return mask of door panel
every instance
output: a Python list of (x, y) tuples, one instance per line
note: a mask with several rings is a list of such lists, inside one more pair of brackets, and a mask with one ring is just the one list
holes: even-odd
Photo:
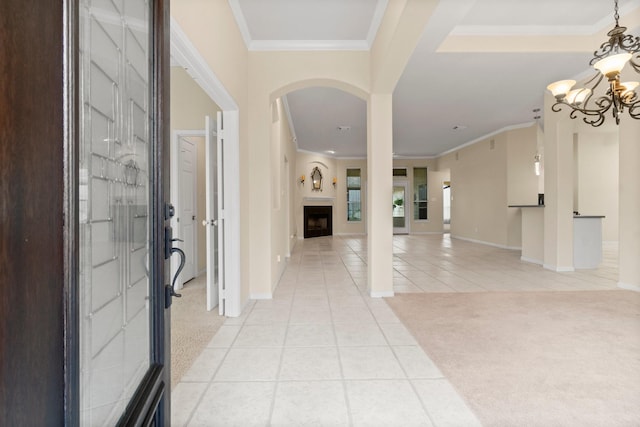
[(213, 122), (209, 116), (205, 116), (205, 120), (206, 192), (206, 214), (207, 218), (204, 223), (206, 227), (207, 255), (207, 310), (211, 310), (219, 305), (219, 312), (223, 315), (223, 307), (220, 303), (221, 296), (220, 289), (219, 237), (221, 218), (219, 214), (218, 192), (219, 174), (218, 168), (219, 158), (218, 142)]
[(196, 147), (193, 142), (185, 138), (181, 138), (180, 141), (180, 193), (178, 196), (180, 198), (179, 226), (181, 230), (180, 236), (183, 241), (180, 246), (183, 248), (185, 255), (185, 264), (178, 282), (181, 285), (195, 277), (195, 225), (196, 207), (195, 203), (196, 167)]
[[(151, 372), (162, 372), (155, 362), (152, 349), (159, 344), (152, 340), (152, 318), (159, 307), (149, 302), (158, 300), (153, 278), (162, 276), (153, 260), (163, 244), (155, 244), (152, 238), (153, 226), (158, 223), (156, 205), (161, 200), (151, 182), (157, 162), (157, 141), (152, 140), (154, 106), (151, 98), (153, 79), (150, 40), (153, 5), (145, 0), (128, 0), (124, 2), (80, 0), (80, 45), (79, 210), (79, 289), (80, 367), (80, 420), (82, 425), (115, 425), (130, 408), (134, 397), (141, 398), (142, 384), (149, 381)], [(162, 387), (154, 386), (154, 394), (162, 396)]]
[(408, 184), (405, 182), (395, 182), (393, 188), (393, 208), (392, 212), (393, 220), (393, 226), (394, 234), (404, 234), (408, 233), (408, 209), (406, 209), (406, 196), (408, 192)]

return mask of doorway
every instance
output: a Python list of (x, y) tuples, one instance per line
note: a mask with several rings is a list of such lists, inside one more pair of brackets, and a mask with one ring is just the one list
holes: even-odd
[[(217, 138), (216, 123), (207, 116), (204, 130), (176, 130), (172, 140), (171, 191), (174, 195), (176, 216), (173, 217), (176, 243), (185, 251), (185, 262), (175, 285), (176, 290), (183, 289), (185, 283), (202, 274), (206, 289), (205, 305), (208, 312), (218, 306), (220, 290), (224, 285), (221, 274), (224, 255), (223, 245), (224, 239), (223, 226), (220, 211), (222, 205), (218, 202), (223, 197), (221, 175), (223, 170), (221, 166), (222, 158), (221, 139)], [(176, 257), (172, 261), (172, 274), (176, 273), (180, 266), (180, 259)], [(220, 305), (219, 314), (224, 315), (223, 308)]]
[(407, 181), (394, 181), (393, 188), (393, 195), (392, 200), (393, 206), (392, 210), (393, 222), (393, 234), (409, 234), (409, 220), (408, 215), (409, 209), (406, 208), (406, 203), (409, 186)]
[(446, 234), (450, 232), (451, 214), (451, 186), (450, 181), (443, 181), (443, 193), (442, 197), (443, 203), (443, 230)]
[(178, 209), (176, 216), (176, 227), (177, 233), (182, 242), (174, 246), (180, 246), (185, 254), (185, 262), (177, 283), (180, 288), (187, 282), (198, 276), (198, 271), (202, 269), (198, 261), (200, 255), (199, 251), (200, 243), (204, 241), (204, 233), (197, 221), (201, 216), (197, 206), (204, 203), (200, 200), (199, 193), (200, 186), (204, 185), (204, 172), (198, 165), (199, 153), (204, 149), (204, 139), (200, 137), (191, 137), (180, 134), (178, 142), (178, 171), (179, 191), (175, 195), (174, 199), (179, 198)]

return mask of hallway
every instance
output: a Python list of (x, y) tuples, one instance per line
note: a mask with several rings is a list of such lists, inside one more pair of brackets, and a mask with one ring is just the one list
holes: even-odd
[[(241, 318), (228, 318), (191, 368), (174, 388), (172, 399), (172, 425), (208, 426), (297, 425), (473, 426), (479, 424), (475, 416), (384, 301), (363, 296), (366, 285), (366, 236), (309, 239), (298, 242), (272, 300), (252, 301)], [(586, 272), (556, 273), (520, 261), (518, 252), (452, 239), (447, 235), (394, 236), (394, 287), (396, 292), (458, 292), (588, 290), (616, 289), (615, 249), (605, 250), (605, 261), (600, 269)]]

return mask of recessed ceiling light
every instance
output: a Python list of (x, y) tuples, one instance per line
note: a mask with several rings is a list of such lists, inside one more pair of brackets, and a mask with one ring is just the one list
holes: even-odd
[(337, 127), (337, 129), (341, 132), (347, 132), (351, 130), (351, 126), (346, 125), (342, 125)]
[(327, 150), (326, 153), (331, 154), (335, 154), (335, 151), (333, 150)]

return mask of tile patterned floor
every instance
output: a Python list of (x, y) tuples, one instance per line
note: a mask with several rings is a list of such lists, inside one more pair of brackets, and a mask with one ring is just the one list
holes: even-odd
[[(252, 301), (239, 318), (229, 318), (172, 392), (172, 426), (295, 426), (312, 425), (335, 426), (475, 426), (480, 424), (467, 406), (382, 299), (366, 297), (366, 237), (333, 237), (310, 239), (298, 242), (272, 300)], [(571, 273), (556, 273), (520, 261), (518, 252), (452, 239), (447, 236), (394, 236), (394, 291), (399, 292), (462, 292), (615, 289), (617, 272), (615, 247), (605, 247), (605, 261), (600, 269)]]

